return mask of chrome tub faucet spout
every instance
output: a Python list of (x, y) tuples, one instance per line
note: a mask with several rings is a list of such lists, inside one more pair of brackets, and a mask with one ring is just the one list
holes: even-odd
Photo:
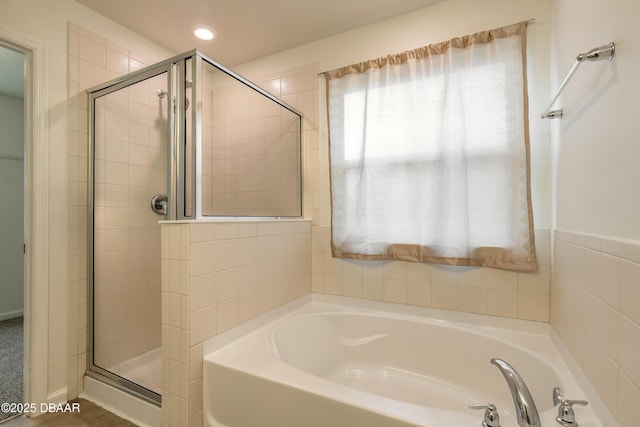
[(496, 358), (492, 358), (491, 363), (499, 368), (505, 379), (510, 390), (514, 403), (518, 424), (522, 427), (541, 427), (539, 415), (533, 399), (523, 379), (512, 366), (503, 360)]

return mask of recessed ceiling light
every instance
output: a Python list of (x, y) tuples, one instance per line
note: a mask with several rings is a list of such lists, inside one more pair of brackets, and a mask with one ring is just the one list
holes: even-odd
[(203, 26), (199, 26), (194, 29), (194, 34), (198, 39), (205, 40), (211, 40), (215, 37), (215, 33), (211, 28)]

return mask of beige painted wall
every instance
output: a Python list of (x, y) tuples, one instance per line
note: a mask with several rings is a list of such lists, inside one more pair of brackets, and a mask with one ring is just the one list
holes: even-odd
[(627, 0), (613, 0), (605, 5), (599, 1), (555, 0), (553, 10), (554, 21), (553, 32), (554, 43), (552, 52), (554, 64), (553, 76), (556, 83), (562, 80), (575, 60), (575, 55), (614, 40), (618, 46), (614, 62), (585, 63), (581, 66), (563, 93), (558, 105), (565, 108), (565, 119), (552, 123), (554, 143), (553, 152), (556, 228), (627, 239), (640, 239), (640, 140), (640, 123), (638, 116), (640, 85), (637, 78), (640, 67), (640, 29), (636, 21), (640, 13), (640, 3)]
[(24, 207), (24, 161), (17, 158), (24, 158), (24, 103), (22, 99), (0, 94), (0, 128), (3, 132), (0, 136), (0, 200), (3, 206), (0, 212), (0, 236), (2, 236), (2, 245), (0, 245), (0, 269), (3, 273), (0, 282), (0, 320), (22, 316), (24, 306), (23, 299), (24, 289), (23, 280)]

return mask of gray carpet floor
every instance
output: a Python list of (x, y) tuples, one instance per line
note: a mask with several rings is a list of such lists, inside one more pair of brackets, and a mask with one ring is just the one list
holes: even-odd
[[(23, 364), (24, 352), (23, 317), (0, 321), (0, 403), (19, 403), (23, 401)], [(0, 411), (0, 421), (15, 414), (5, 413)]]

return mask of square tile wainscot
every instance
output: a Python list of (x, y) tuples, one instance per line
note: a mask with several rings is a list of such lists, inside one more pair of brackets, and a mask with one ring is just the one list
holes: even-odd
[(551, 299), (551, 324), (577, 361), (614, 416), (622, 427), (638, 427), (637, 405), (640, 400), (640, 289), (640, 242), (626, 239), (561, 230), (554, 230), (554, 254)]
[(161, 223), (162, 261), (162, 426), (202, 426), (202, 343), (207, 339), (311, 292), (311, 220), (295, 219), (224, 222), (204, 221), (174, 221)]

